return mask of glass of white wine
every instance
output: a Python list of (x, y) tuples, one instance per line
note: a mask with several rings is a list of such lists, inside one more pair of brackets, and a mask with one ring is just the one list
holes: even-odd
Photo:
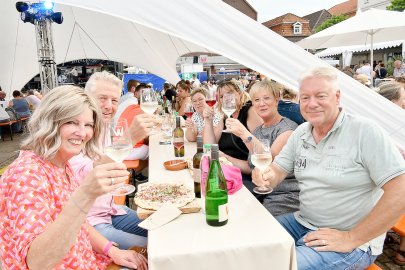
[(172, 133), (173, 129), (172, 119), (170, 115), (165, 115), (162, 122), (161, 127), (162, 135), (162, 139), (160, 142), (160, 144), (171, 144)]
[[(251, 160), (254, 166), (258, 168), (261, 171), (265, 170), (271, 163), (272, 161), (272, 157), (271, 152), (270, 143), (268, 139), (258, 139), (253, 141), (253, 149), (251, 157)], [(273, 190), (271, 186), (267, 185), (263, 186), (259, 186), (254, 188), (253, 191), (258, 194), (268, 194), (272, 192)]]
[[(224, 93), (222, 99), (222, 105), (221, 110), (222, 108), (223, 113), (227, 115), (227, 118), (230, 118), (232, 114), (236, 111), (236, 105), (235, 94), (233, 93)], [(231, 132), (226, 129), (225, 129), (221, 132)]]
[[(130, 133), (126, 119), (115, 122), (113, 121), (106, 123), (105, 129), (105, 133), (103, 145), (103, 150), (105, 155), (112, 159), (116, 162), (122, 162), (131, 152), (133, 149), (133, 147)], [(114, 196), (120, 196), (129, 194), (135, 191), (135, 186), (128, 184), (122, 184), (115, 190), (110, 193)]]
[[(151, 115), (155, 112), (158, 107), (158, 103), (155, 91), (149, 88), (145, 88), (141, 90), (141, 94), (140, 105), (141, 109), (146, 113)], [(156, 134), (156, 127), (154, 126), (153, 125), (150, 135), (155, 134)]]

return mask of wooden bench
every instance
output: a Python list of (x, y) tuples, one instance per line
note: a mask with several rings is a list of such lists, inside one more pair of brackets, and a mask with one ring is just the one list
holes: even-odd
[(401, 237), (405, 237), (405, 215), (403, 215), (396, 225), (393, 228), (392, 226), (392, 230), (399, 234)]
[(5, 140), (4, 137), (3, 127), (7, 127), (8, 126), (9, 128), (11, 140), (13, 140), (13, 136), (12, 125), (13, 124), (19, 121), (20, 120), (15, 121), (11, 121), (11, 120), (7, 122), (0, 123), (0, 130), (1, 130), (0, 134), (2, 138), (3, 142)]
[(366, 270), (382, 270), (378, 265), (374, 264), (372, 264), (372, 265), (365, 269)]

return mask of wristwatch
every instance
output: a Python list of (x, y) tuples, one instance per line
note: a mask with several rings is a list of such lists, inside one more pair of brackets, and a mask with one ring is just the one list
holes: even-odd
[(250, 143), (252, 141), (253, 137), (252, 136), (248, 136), (246, 139), (245, 141), (244, 139), (244, 143)]

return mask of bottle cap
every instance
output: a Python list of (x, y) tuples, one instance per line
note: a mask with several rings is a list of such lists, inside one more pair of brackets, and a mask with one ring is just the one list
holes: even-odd
[(203, 147), (205, 149), (209, 149), (210, 151), (211, 147), (211, 144), (204, 144)]
[(219, 147), (218, 144), (211, 144), (211, 151), (217, 151), (218, 152), (219, 151)]

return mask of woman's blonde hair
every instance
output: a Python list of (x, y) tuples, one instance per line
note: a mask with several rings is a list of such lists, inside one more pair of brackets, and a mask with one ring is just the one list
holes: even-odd
[[(217, 87), (217, 92), (219, 96), (220, 92), (224, 87), (228, 87), (239, 94), (240, 98), (240, 104), (236, 110), (237, 111), (239, 111), (249, 100), (250, 102), (250, 95), (240, 89), (238, 82), (234, 79), (230, 79), (232, 80), (225, 80), (220, 82)], [(222, 102), (220, 98), (218, 98), (217, 103), (217, 108), (222, 111)]]
[(249, 94), (251, 99), (254, 99), (255, 94), (257, 94), (260, 90), (264, 89), (265, 90), (273, 96), (274, 98), (279, 99), (280, 97), (280, 93), (282, 90), (282, 85), (276, 82), (274, 82), (268, 79), (264, 79), (264, 80), (257, 82), (251, 87)]
[(206, 98), (207, 98), (207, 90), (205, 88), (201, 87), (197, 87), (193, 89), (190, 95), (191, 97), (192, 98), (195, 94), (200, 93)]
[(28, 138), (23, 141), (22, 146), (22, 150), (30, 150), (47, 160), (53, 159), (57, 153), (61, 145), (60, 127), (64, 124), (83, 113), (87, 107), (93, 112), (93, 117), (94, 125), (93, 129), (94, 133), (92, 137), (86, 144), (83, 153), (93, 159), (99, 158), (98, 142), (102, 127), (101, 114), (95, 100), (81, 88), (74, 86), (61, 86), (55, 88), (46, 95), (45, 95), (40, 104), (36, 109), (30, 119), (28, 125), (29, 134)]

